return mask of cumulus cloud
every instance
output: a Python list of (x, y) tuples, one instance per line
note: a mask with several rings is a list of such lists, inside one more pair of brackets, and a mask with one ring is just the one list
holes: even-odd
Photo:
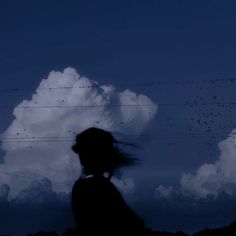
[(135, 185), (134, 180), (131, 178), (126, 178), (122, 179), (114, 178), (112, 181), (116, 186), (118, 189), (124, 193), (132, 193), (133, 189), (134, 191)]
[(168, 186), (166, 187), (162, 185), (158, 186), (155, 190), (155, 197), (158, 199), (170, 199), (174, 198), (177, 194), (176, 190), (171, 186)]
[(166, 199), (174, 197), (172, 196), (177, 196), (181, 198), (188, 197), (192, 197), (196, 199), (217, 198), (222, 194), (226, 194), (230, 197), (236, 197), (236, 129), (234, 129), (225, 140), (221, 141), (218, 145), (220, 150), (220, 154), (218, 158), (215, 162), (211, 163), (205, 163), (198, 168), (195, 173), (183, 173), (180, 182), (180, 188), (176, 189), (171, 186), (158, 186), (155, 191), (155, 197), (160, 199), (164, 198)]
[(119, 92), (111, 85), (100, 85), (96, 82), (85, 77), (79, 75), (75, 69), (71, 68), (67, 68), (62, 72), (51, 72), (47, 79), (42, 80), (30, 100), (25, 100), (15, 107), (13, 114), (15, 118), (5, 132), (1, 134), (1, 138), (5, 140), (0, 147), (5, 151), (4, 163), (0, 165), (0, 183), (6, 183), (11, 187), (10, 196), (15, 196), (23, 189), (30, 185), (33, 180), (46, 178), (51, 181), (53, 191), (70, 191), (72, 185), (74, 181), (80, 173), (80, 165), (77, 159), (70, 149), (76, 134), (91, 126), (97, 127), (124, 134), (139, 134), (154, 116), (157, 110), (157, 105), (144, 95), (139, 95), (127, 89), (123, 91)]
[(187, 194), (192, 195), (198, 198), (204, 198), (210, 195), (217, 197), (220, 193), (224, 192), (229, 195), (233, 196), (236, 192), (236, 130), (233, 130), (227, 138), (219, 143), (220, 155), (218, 159), (213, 163), (206, 163), (199, 167), (195, 175), (188, 173), (183, 174), (181, 181), (181, 188), (183, 193)]
[(36, 180), (32, 181), (29, 186), (19, 192), (16, 197), (10, 200), (6, 198), (9, 191), (9, 186), (3, 184), (0, 188), (0, 221), (5, 223), (0, 225), (0, 230), (1, 234), (8, 235), (17, 235), (15, 236), (27, 235), (31, 232), (37, 232), (43, 230), (48, 231), (52, 231), (56, 230), (62, 232), (69, 227), (74, 227), (73, 220), (73, 216), (71, 211), (70, 202), (70, 194), (54, 192), (52, 189), (51, 181), (45, 178), (46, 179)]
[(2, 184), (0, 187), (0, 201), (5, 200), (7, 199), (10, 189), (10, 187), (6, 184)]

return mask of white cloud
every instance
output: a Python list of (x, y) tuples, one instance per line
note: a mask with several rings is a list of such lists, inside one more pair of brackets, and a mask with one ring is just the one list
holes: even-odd
[[(14, 195), (29, 185), (33, 179), (37, 179), (48, 178), (52, 183), (53, 191), (70, 191), (73, 183), (80, 173), (80, 166), (78, 160), (70, 149), (73, 139), (65, 140), (65, 137), (73, 137), (78, 133), (91, 126), (103, 128), (108, 130), (126, 134), (139, 134), (154, 116), (157, 110), (157, 105), (152, 102), (148, 97), (126, 90), (118, 93), (112, 85), (105, 85), (101, 86), (96, 82), (79, 75), (74, 68), (67, 68), (62, 73), (53, 71), (49, 75), (47, 79), (43, 79), (33, 95), (31, 100), (25, 100), (15, 107), (13, 114), (15, 118), (11, 124), (0, 137), (6, 139), (17, 138), (21, 141), (33, 138), (28, 142), (3, 142), (1, 148), (5, 151), (4, 164), (0, 164), (0, 183), (7, 183), (11, 188), (11, 195)], [(76, 106), (78, 107), (50, 108), (45, 108), (45, 106)], [(65, 88), (70, 87), (70, 89), (53, 89), (58, 87)], [(47, 140), (41, 137), (52, 137)], [(37, 108), (21, 108), (23, 107), (39, 107)], [(128, 104), (136, 106), (123, 106)], [(2, 173), (10, 173), (10, 175)]]
[(134, 190), (135, 186), (135, 183), (133, 179), (131, 178), (126, 178), (122, 179), (114, 178), (112, 181), (117, 188), (121, 191), (125, 193), (130, 193)]
[(3, 184), (1, 185), (0, 186), (0, 202), (2, 200), (6, 200), (8, 196), (10, 189), (10, 188), (7, 184)]
[(161, 185), (157, 187), (155, 191), (155, 197), (158, 199), (170, 199), (174, 198), (177, 194), (176, 190), (171, 186), (166, 187)]
[(195, 175), (188, 173), (183, 174), (181, 181), (181, 188), (183, 193), (189, 195), (195, 196), (197, 198), (204, 198), (210, 195), (217, 197), (220, 193), (224, 192), (230, 195), (236, 194), (236, 129), (234, 129), (229, 136), (229, 137), (219, 143), (220, 153), (219, 159), (218, 159), (213, 163), (205, 163), (197, 170)]

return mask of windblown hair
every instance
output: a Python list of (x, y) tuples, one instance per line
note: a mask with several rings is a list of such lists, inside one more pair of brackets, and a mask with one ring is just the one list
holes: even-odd
[(133, 165), (137, 163), (137, 159), (132, 157), (128, 154), (121, 151), (118, 147), (118, 143), (127, 145), (127, 143), (121, 142), (115, 139), (111, 133), (107, 131), (97, 128), (92, 127), (92, 128), (87, 129), (81, 133), (76, 136), (75, 144), (72, 146), (72, 150), (79, 155), (80, 160), (82, 167), (83, 165), (85, 173), (91, 173), (93, 174), (101, 172), (107, 172), (111, 174), (117, 169), (123, 166)]

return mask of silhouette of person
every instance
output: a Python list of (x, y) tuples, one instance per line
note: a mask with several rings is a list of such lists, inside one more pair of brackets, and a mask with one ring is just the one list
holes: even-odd
[(132, 209), (127, 205), (122, 196), (110, 180), (115, 170), (122, 166), (134, 164), (136, 160), (121, 152), (117, 146), (118, 141), (114, 139), (111, 133), (97, 128), (89, 128), (76, 136), (76, 143), (72, 146), (72, 150), (79, 155), (80, 161), (83, 168), (83, 172), (80, 178), (75, 183), (72, 190), (72, 207), (78, 235), (130, 235), (142, 235), (144, 231), (144, 224), (142, 219), (134, 213)]

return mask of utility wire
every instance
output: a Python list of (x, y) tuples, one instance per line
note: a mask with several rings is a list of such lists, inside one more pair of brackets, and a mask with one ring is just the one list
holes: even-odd
[[(112, 104), (108, 105), (104, 104), (102, 105), (62, 105), (42, 106), (11, 106), (6, 105), (0, 106), (0, 109), (46, 109), (61, 109), (80, 108), (91, 108), (110, 107), (151, 107), (156, 106), (156, 104)], [(157, 103), (157, 105), (161, 106), (187, 106), (191, 107), (198, 106), (206, 106), (210, 105), (215, 106), (236, 105), (236, 101), (234, 102), (197, 102), (173, 103)]]
[(79, 108), (92, 108), (109, 107), (136, 107), (153, 106), (157, 106), (153, 104), (118, 104), (105, 105), (105, 104), (103, 105), (66, 105), (60, 106), (56, 105), (52, 106), (18, 106), (0, 106), (0, 109), (13, 109), (11, 108), (20, 109), (45, 109), (58, 108), (62, 109)]
[[(1, 174), (3, 175), (7, 175), (17, 177), (28, 179), (37, 180), (40, 178), (44, 178), (46, 177), (40, 176), (37, 178), (27, 175), (24, 175), (15, 173), (11, 173), (3, 171), (0, 171), (0, 176)], [(50, 182), (55, 183), (57, 184), (71, 186), (71, 185), (61, 182), (56, 181), (52, 181)]]
[[(213, 79), (193, 80), (180, 80), (168, 81), (162, 80), (141, 82), (131, 83), (133, 82), (127, 83), (122, 83), (120, 84), (116, 83), (111, 85), (121, 87), (126, 86), (134, 86), (151, 87), (155, 85), (159, 85), (180, 84), (197, 84), (206, 83), (210, 84), (221, 83), (232, 83), (236, 81), (236, 78), (223, 78), (221, 79)], [(98, 88), (103, 85), (98, 85), (92, 84), (94, 85), (89, 85), (83, 84), (85, 85), (75, 86), (69, 86), (49, 87), (38, 87), (37, 90), (56, 90), (75, 89), (83, 89)], [(0, 92), (15, 92), (31, 90), (35, 90), (35, 88), (33, 87), (27, 87), (23, 88), (0, 88)], [(104, 83), (104, 85), (108, 85), (110, 84), (108, 83)]]
[[(153, 139), (157, 139), (174, 138), (183, 138), (187, 136), (189, 136), (193, 138), (198, 137), (218, 137), (229, 136), (222, 132), (223, 133), (187, 133), (177, 134), (163, 135), (151, 134), (129, 135), (125, 135), (125, 137), (129, 138), (137, 136), (138, 137), (145, 137)], [(17, 137), (4, 138), (0, 138), (0, 142), (70, 142), (75, 140), (75, 137), (71, 136), (59, 137), (48, 137), (44, 136), (46, 137), (35, 137), (31, 138)], [(232, 134), (236, 134), (236, 133), (232, 133)]]

